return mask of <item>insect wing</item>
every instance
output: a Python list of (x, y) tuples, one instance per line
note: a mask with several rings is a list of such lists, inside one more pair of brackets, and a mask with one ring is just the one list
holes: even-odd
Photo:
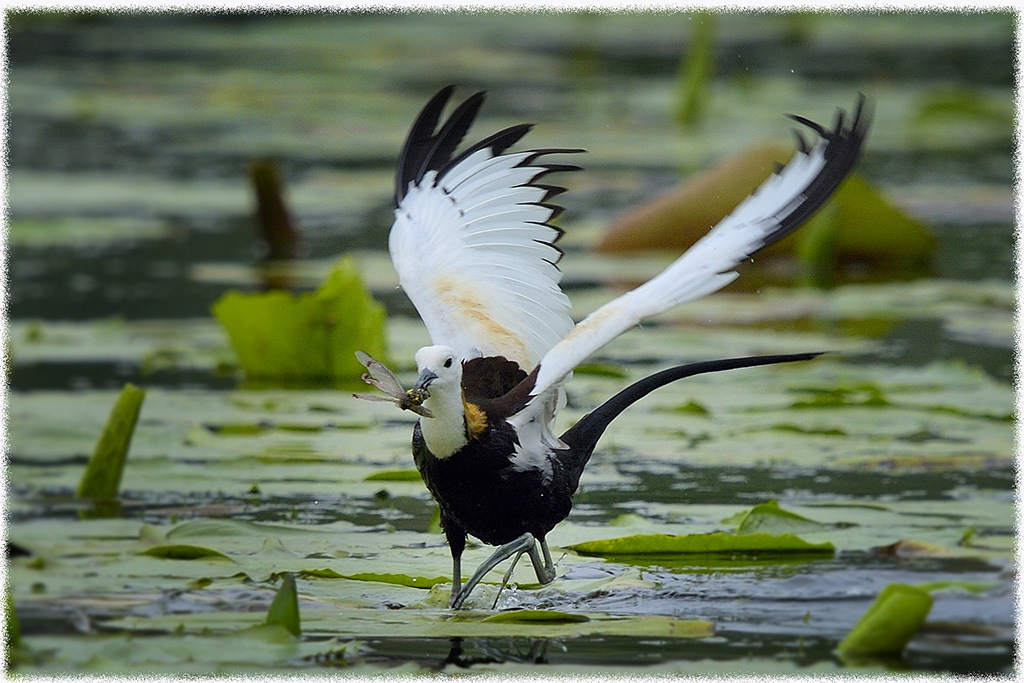
[(367, 368), (368, 373), (362, 376), (363, 381), (372, 385), (396, 399), (400, 399), (405, 396), (405, 390), (399, 379), (384, 364), (361, 351), (356, 351), (358, 361)]

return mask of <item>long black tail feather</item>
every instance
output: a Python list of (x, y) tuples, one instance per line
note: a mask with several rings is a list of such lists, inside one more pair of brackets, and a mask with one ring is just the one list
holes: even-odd
[(819, 356), (822, 352), (768, 355), (704, 361), (668, 368), (638, 381), (616, 394), (600, 406), (582, 418), (561, 436), (561, 440), (569, 447), (568, 466), (578, 478), (594, 450), (598, 441), (610, 423), (628, 407), (655, 390), (672, 382), (695, 375), (751, 367), (809, 360)]

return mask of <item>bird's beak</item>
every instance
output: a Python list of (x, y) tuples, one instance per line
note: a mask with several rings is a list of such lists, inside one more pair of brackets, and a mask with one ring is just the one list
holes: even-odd
[(413, 387), (407, 390), (405, 397), (399, 403), (399, 407), (406, 410), (410, 410), (424, 417), (433, 417), (432, 413), (422, 405), (425, 400), (431, 396), (427, 388), (438, 376), (428, 369), (423, 371), (417, 379)]
[(438, 378), (438, 375), (428, 368), (423, 370), (417, 379), (413, 386), (413, 391), (422, 392), (429, 396), (429, 392), (427, 390), (431, 383)]

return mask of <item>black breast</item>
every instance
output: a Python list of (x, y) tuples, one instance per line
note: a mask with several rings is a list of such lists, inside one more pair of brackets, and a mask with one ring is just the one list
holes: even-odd
[(466, 400), (472, 403), (478, 404), (486, 400), (499, 398), (509, 392), (527, 377), (527, 373), (515, 362), (500, 356), (474, 358), (463, 362), (463, 388)]
[(515, 467), (513, 460), (515, 436), (511, 427), (503, 421), (497, 425), (492, 425), (478, 438), (471, 441), (462, 450), (445, 459), (435, 458), (427, 448), (418, 423), (414, 429), (413, 448), (415, 462), (428, 488), (440, 505), (444, 516), (460, 525), (467, 533), (490, 545), (499, 545), (512, 541), (527, 531), (541, 539), (559, 522), (569, 514), (575, 483), (570, 483), (556, 460), (552, 462), (553, 469), (549, 473), (543, 469), (522, 469)]

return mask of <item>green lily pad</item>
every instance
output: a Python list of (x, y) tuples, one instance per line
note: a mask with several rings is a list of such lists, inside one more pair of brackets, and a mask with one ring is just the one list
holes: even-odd
[(660, 534), (648, 534), (579, 543), (568, 547), (580, 554), (605, 557), (628, 556), (648, 556), (669, 557), (677, 555), (704, 554), (743, 554), (762, 555), (800, 553), (817, 554), (832, 554), (835, 547), (830, 543), (812, 544), (790, 534), (773, 535), (764, 533), (737, 535), (720, 533), (679, 536)]
[(353, 380), (360, 376), (363, 369), (354, 356), (355, 350), (362, 350), (376, 357), (386, 357), (384, 335), (385, 309), (370, 296), (351, 257), (344, 257), (333, 268), (320, 288), (313, 292), (296, 296), (280, 290), (252, 294), (230, 291), (213, 304), (212, 311), (228, 333), (240, 363), (248, 377), (262, 380), (301, 381)]
[(837, 647), (839, 652), (845, 654), (864, 654), (879, 655), (900, 653), (924, 622), (934, 601), (927, 591), (904, 584), (889, 584), (879, 595), (866, 612)]

